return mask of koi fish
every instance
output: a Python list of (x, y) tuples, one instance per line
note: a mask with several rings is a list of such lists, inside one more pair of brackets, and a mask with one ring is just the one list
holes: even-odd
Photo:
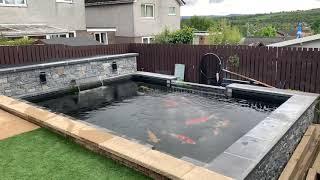
[(159, 143), (160, 142), (160, 138), (159, 140), (156, 135), (151, 131), (149, 129), (147, 130), (148, 136), (149, 139), (147, 140), (154, 143)]
[(208, 121), (209, 119), (209, 117), (200, 117), (202, 118), (197, 118), (188, 120), (184, 123), (187, 125), (190, 125), (203, 123)]
[(208, 120), (215, 117), (216, 116), (213, 115), (209, 116), (198, 118), (188, 120), (184, 123), (187, 125), (191, 125), (203, 123), (207, 122)]
[(170, 100), (165, 100), (165, 107), (168, 108), (174, 108), (178, 106), (178, 103), (176, 101)]
[(184, 144), (184, 143), (189, 144), (196, 144), (196, 142), (192, 139), (186, 136), (177, 134), (171, 134), (171, 136), (179, 140)]

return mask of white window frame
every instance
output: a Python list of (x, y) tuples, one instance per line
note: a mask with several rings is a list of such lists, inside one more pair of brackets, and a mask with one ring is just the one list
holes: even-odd
[(46, 35), (46, 39), (53, 39), (53, 36), (58, 36), (58, 38), (59, 38), (64, 35), (67, 36), (64, 38), (69, 38), (69, 33), (63, 33), (59, 34), (50, 34)]
[[(155, 38), (153, 36), (149, 36), (147, 37), (142, 37), (142, 43), (145, 44), (151, 44), (151, 40)], [(144, 39), (147, 39), (147, 43), (144, 43)]]
[[(141, 7), (141, 9), (143, 5), (144, 7), (144, 14), (141, 14), (142, 18), (149, 19), (154, 19), (155, 17), (155, 5), (154, 4), (146, 3), (147, 4), (142, 4)], [(148, 17), (146, 16), (147, 12), (147, 6), (152, 6), (153, 12), (152, 11), (153, 15), (152, 17)], [(142, 13), (142, 10), (141, 11)]]
[(71, 3), (69, 4), (73, 3), (73, 0), (56, 0), (57, 3)]
[[(94, 34), (94, 38), (96, 34), (99, 34), (99, 39), (100, 41), (99, 42), (103, 44), (107, 45), (109, 44), (108, 37), (108, 33), (106, 32), (95, 32)], [(105, 41), (106, 42), (102, 43), (101, 38), (102, 40), (102, 33), (105, 33), (106, 37)]]
[[(171, 16), (176, 16), (177, 13), (176, 12), (177, 8), (172, 6), (173, 7), (169, 7), (169, 11), (168, 15)], [(170, 8), (174, 8), (174, 13), (172, 13), (170, 12)]]
[(2, 4), (0, 1), (0, 6), (13, 7), (27, 7), (27, 0), (24, 0), (24, 4), (16, 4), (16, 0), (15, 0), (15, 4), (7, 4), (6, 5), (5, 0), (2, 0)]

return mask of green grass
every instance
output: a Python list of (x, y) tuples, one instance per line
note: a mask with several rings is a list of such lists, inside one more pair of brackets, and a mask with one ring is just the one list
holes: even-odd
[(4, 140), (0, 141), (0, 180), (7, 180), (34, 179), (38, 180), (42, 179), (49, 180), (102, 180), (144, 180), (149, 178), (133, 170), (121, 165), (110, 159), (104, 157), (85, 149), (77, 144), (45, 129), (40, 129), (30, 132)]

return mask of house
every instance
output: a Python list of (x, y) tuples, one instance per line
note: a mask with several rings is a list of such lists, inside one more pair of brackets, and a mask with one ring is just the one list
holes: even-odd
[(182, 6), (186, 3), (182, 0), (85, 0), (86, 15), (87, 31), (100, 42), (105, 44), (112, 43), (151, 43), (155, 34), (157, 34), (165, 29), (166, 27), (171, 30), (175, 30), (180, 28), (180, 6)]
[(48, 39), (58, 37), (64, 37), (87, 36), (86, 28), (84, 0), (0, 0), (0, 35), (6, 37), (12, 38), (21, 37), (32, 37), (38, 39)]
[(285, 41), (268, 45), (268, 46), (275, 47), (294, 47), (311, 48), (320, 48), (320, 34), (316, 34), (318, 35), (309, 36), (301, 38)]

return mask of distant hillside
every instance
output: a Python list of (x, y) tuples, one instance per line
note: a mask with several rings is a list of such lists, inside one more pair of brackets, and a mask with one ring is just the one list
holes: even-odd
[[(299, 22), (303, 22), (305, 27), (306, 27), (310, 26), (313, 22), (320, 18), (320, 7), (319, 9), (315, 9), (303, 11), (282, 12), (266, 14), (244, 15), (239, 15), (217, 16), (206, 16), (208, 17), (214, 19), (212, 20), (228, 19), (231, 23), (233, 25), (238, 25), (242, 32), (246, 31), (247, 27), (252, 26), (254, 26), (258, 28), (261, 27), (268, 25), (272, 25), (281, 31), (287, 31), (285, 32), (295, 31), (296, 26)], [(182, 24), (183, 24), (184, 19), (187, 19), (191, 17), (183, 17)]]

